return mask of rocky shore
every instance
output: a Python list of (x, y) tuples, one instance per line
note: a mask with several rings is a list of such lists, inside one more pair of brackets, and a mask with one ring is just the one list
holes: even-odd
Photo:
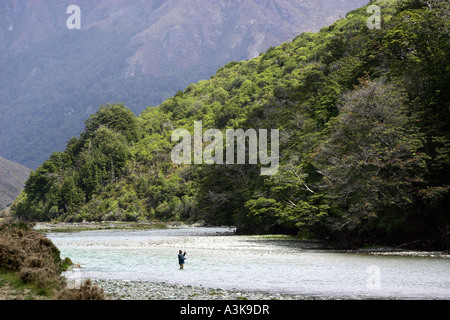
[(207, 288), (199, 286), (185, 285), (176, 285), (164, 283), (156, 283), (143, 281), (114, 280), (110, 279), (92, 280), (92, 283), (102, 288), (105, 292), (108, 299), (113, 300), (314, 300), (320, 300), (331, 299), (327, 297), (319, 297), (285, 294), (264, 292), (242, 291), (232, 291), (221, 288)]

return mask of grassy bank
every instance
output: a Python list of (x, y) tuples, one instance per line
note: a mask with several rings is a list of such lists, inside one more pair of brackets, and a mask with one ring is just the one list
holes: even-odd
[(66, 300), (101, 300), (105, 298), (104, 291), (94, 285), (88, 280), (78, 288), (68, 289), (65, 278), (60, 274), (69, 267), (71, 263), (70, 259), (61, 259), (59, 250), (48, 238), (34, 230), (28, 225), (24, 223), (15, 223), (8, 221), (0, 224), (0, 299), (8, 300), (37, 299)]
[(29, 283), (25, 283), (20, 279), (19, 274), (14, 272), (6, 270), (2, 270), (0, 273), (0, 300), (48, 300), (52, 298), (52, 293), (48, 290), (40, 287), (34, 284)]

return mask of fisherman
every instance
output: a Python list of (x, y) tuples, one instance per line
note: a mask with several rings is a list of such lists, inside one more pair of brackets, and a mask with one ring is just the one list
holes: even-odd
[(180, 269), (183, 269), (184, 267), (186, 251), (183, 254), (182, 250), (179, 250), (178, 258), (180, 267)]

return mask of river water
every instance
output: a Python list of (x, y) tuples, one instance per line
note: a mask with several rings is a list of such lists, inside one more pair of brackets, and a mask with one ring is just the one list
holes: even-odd
[[(102, 230), (67, 233), (51, 233), (47, 235), (61, 251), (61, 257), (70, 257), (72, 261), (82, 266), (79, 272), (80, 278), (105, 279), (136, 280), (177, 284), (200, 285), (206, 287), (228, 289), (273, 292), (336, 298), (431, 299), (450, 299), (450, 259), (446, 257), (383, 255), (376, 255), (356, 253), (344, 253), (321, 249), (317, 244), (290, 240), (280, 237), (245, 236), (229, 235), (234, 230), (226, 228), (182, 228), (174, 229), (136, 231), (118, 230)], [(177, 255), (179, 249), (187, 251), (187, 261), (184, 270), (179, 270)]]

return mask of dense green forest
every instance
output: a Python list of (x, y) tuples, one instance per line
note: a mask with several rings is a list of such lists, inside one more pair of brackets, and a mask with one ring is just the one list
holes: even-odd
[[(380, 7), (382, 20), (380, 29), (369, 29), (367, 7), (356, 10), (317, 33), (303, 33), (290, 42), (268, 50), (257, 58), (225, 65), (211, 79), (192, 84), (157, 107), (147, 109), (138, 118), (121, 103), (108, 104), (86, 120), (84, 133), (70, 140), (64, 152), (54, 154), (31, 174), (24, 191), (11, 208), (15, 216), (27, 220), (99, 221), (106, 220), (179, 220), (235, 225), (240, 233), (289, 233), (311, 238), (332, 240), (346, 247), (374, 244), (385, 244), (428, 249), (448, 249), (450, 136), (449, 127), (450, 6), (448, 1), (401, 0), (372, 2)], [(184, 128), (193, 131), (194, 121), (203, 121), (203, 128), (280, 129), (280, 166), (276, 175), (269, 176), (260, 175), (259, 165), (175, 165), (171, 159), (173, 129)]]

